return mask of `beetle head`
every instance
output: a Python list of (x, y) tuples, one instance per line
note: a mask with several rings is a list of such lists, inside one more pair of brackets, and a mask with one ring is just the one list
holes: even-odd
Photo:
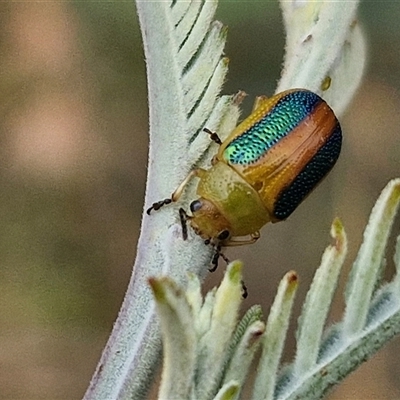
[(229, 241), (231, 234), (231, 225), (213, 202), (202, 197), (198, 199), (193, 201), (190, 205), (190, 210), (192, 215), (189, 219), (191, 225), (195, 232), (205, 240), (216, 240), (223, 245), (224, 242)]

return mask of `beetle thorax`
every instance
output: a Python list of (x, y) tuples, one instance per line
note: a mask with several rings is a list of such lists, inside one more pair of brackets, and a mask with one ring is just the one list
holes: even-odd
[(221, 161), (219, 161), (202, 175), (197, 188), (197, 192), (200, 197), (199, 201), (194, 201), (191, 206), (193, 217), (190, 222), (195, 230), (203, 237), (206, 235), (210, 238), (217, 238), (224, 230), (229, 232), (228, 237), (241, 236), (249, 235), (257, 231), (271, 219), (258, 194), (241, 176), (228, 165)]

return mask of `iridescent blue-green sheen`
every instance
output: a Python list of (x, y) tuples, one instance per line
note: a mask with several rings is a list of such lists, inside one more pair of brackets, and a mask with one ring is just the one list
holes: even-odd
[(314, 93), (307, 91), (296, 91), (289, 93), (280, 99), (262, 119), (231, 142), (224, 151), (224, 157), (228, 163), (246, 165), (257, 161), (267, 150), (273, 146), (300, 124), (303, 119), (309, 115), (322, 99)]

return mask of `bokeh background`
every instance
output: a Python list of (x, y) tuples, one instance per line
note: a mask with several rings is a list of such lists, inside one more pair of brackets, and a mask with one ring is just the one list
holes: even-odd
[[(133, 2), (2, 2), (0, 6), (0, 306), (0, 399), (80, 399), (84, 393), (121, 304), (133, 263), (143, 204), (147, 161), (148, 129), (145, 64), (135, 6)], [(267, 314), (279, 280), (287, 270), (294, 269), (300, 274), (301, 282), (285, 359), (289, 361), (293, 355), (295, 319), (323, 251), (330, 241), (329, 228), (334, 217), (339, 216), (345, 225), (350, 243), (350, 250), (330, 321), (339, 320), (343, 309), (342, 291), (346, 275), (358, 248), (369, 213), (381, 190), (391, 178), (400, 176), (400, 27), (400, 9), (396, 2), (362, 1), (360, 8), (360, 19), (368, 38), (369, 60), (364, 82), (342, 121), (344, 144), (342, 155), (334, 171), (287, 222), (264, 228), (261, 240), (255, 245), (229, 251), (229, 258), (240, 257), (245, 263), (245, 278), (250, 294), (245, 307), (260, 302)], [(271, 94), (279, 77), (284, 45), (284, 35), (278, 3), (274, 1), (221, 1), (216, 17), (230, 27), (226, 52), (230, 59), (230, 71), (223, 93), (234, 93), (241, 88), (249, 94), (244, 106), (244, 114), (250, 110), (253, 97), (258, 94)], [(330, 395), (330, 399), (400, 399), (400, 341), (398, 337), (351, 376)], [(387, 254), (388, 278), (393, 272), (393, 237)], [(222, 268), (206, 280), (207, 287), (215, 286), (223, 272)], [(400, 234), (400, 225), (397, 221), (393, 230)]]

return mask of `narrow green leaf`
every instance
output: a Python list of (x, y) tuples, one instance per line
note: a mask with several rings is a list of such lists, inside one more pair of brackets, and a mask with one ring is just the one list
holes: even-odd
[(237, 346), (230, 360), (227, 368), (224, 374), (223, 384), (227, 383), (232, 380), (237, 381), (241, 390), (243, 388), (247, 375), (255, 353), (259, 347), (262, 336), (265, 330), (265, 324), (260, 321), (256, 321), (248, 327)]
[(312, 284), (307, 294), (302, 313), (299, 322), (297, 337), (297, 348), (294, 366), (294, 375), (299, 376), (311, 370), (316, 365), (324, 324), (328, 314), (339, 275), (347, 250), (347, 241), (344, 229), (340, 221), (336, 218), (332, 225), (331, 234), (335, 242), (325, 250), (320, 267), (316, 271)]
[(192, 312), (191, 308), (184, 293), (173, 281), (168, 278), (151, 278), (149, 281), (155, 297), (157, 310), (160, 320), (163, 342), (163, 367), (161, 383), (159, 391), (159, 399), (188, 399), (193, 387), (193, 382), (196, 354), (196, 337)]
[(231, 381), (222, 386), (215, 397), (214, 396), (214, 400), (232, 400), (236, 399), (239, 392), (239, 385), (236, 381)]
[(218, 389), (218, 387), (226, 360), (226, 353), (238, 320), (239, 307), (242, 301), (242, 263), (239, 261), (232, 261), (228, 266), (221, 284), (217, 290), (215, 297), (215, 302), (212, 313), (212, 317), (209, 331), (201, 338), (199, 346), (198, 363), (198, 369), (196, 374), (197, 390), (197, 397), (205, 400), (214, 396)]
[[(327, 1), (307, 1), (281, 0), (280, 3), (284, 18), (286, 34), (286, 53), (282, 76), (278, 85), (277, 92), (292, 88), (306, 88), (323, 96), (338, 115), (343, 113), (359, 85), (364, 69), (366, 54), (364, 39), (356, 20), (358, 1), (331, 2)], [(323, 83), (328, 77), (331, 82), (329, 88), (323, 92)]]
[(346, 290), (346, 309), (344, 319), (344, 330), (347, 336), (355, 335), (363, 329), (365, 325), (368, 311), (378, 272), (382, 262), (391, 227), (400, 202), (400, 179), (390, 181), (382, 192), (373, 209), (367, 226), (364, 233), (363, 242), (353, 266), (348, 286)]
[(280, 284), (268, 318), (266, 329), (262, 342), (262, 354), (260, 359), (253, 391), (253, 399), (256, 400), (262, 399), (267, 400), (273, 399), (277, 371), (282, 353), (284, 344), (286, 337), (292, 307), (298, 284), (297, 275), (293, 270), (285, 275)]

